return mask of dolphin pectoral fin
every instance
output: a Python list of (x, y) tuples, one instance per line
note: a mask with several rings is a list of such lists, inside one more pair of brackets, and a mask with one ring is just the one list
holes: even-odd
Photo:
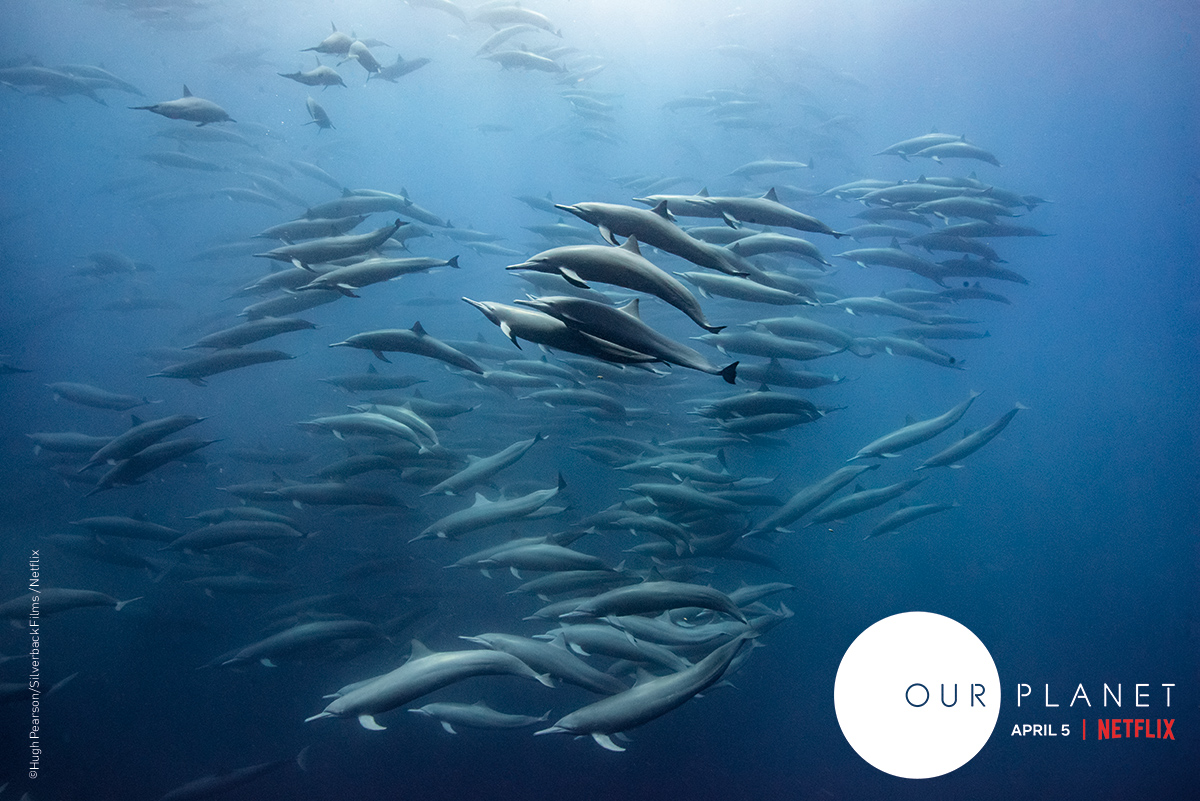
[(502, 322), (500, 325), (501, 332), (512, 341), (515, 346), (521, 349), (521, 347), (511, 326), (506, 322)]
[(382, 351), (376, 350), (372, 351), (376, 358), (386, 363), (390, 363), (390, 360), (384, 356)]
[(607, 226), (601, 225), (599, 227), (599, 231), (603, 239), (610, 244), (616, 246), (620, 245), (612, 231)]
[(536, 674), (537, 680), (543, 685), (551, 688), (555, 688), (558, 686), (549, 673)]
[(727, 212), (722, 212), (721, 216), (723, 220), (728, 227), (736, 229), (741, 226), (740, 222), (734, 217)]
[(387, 728), (378, 724), (374, 719), (372, 715), (364, 714), (358, 716), (358, 720), (361, 726), (366, 729), (376, 731), (381, 731)]
[(574, 286), (585, 289), (591, 288), (576, 272), (568, 268), (560, 267), (559, 272), (564, 279)]
[(274, 668), (278, 666), (268, 658), (265, 657), (259, 660), (263, 667)]
[(615, 752), (625, 752), (625, 748), (614, 743), (610, 736), (602, 733), (594, 732), (591, 735), (595, 742), (607, 750)]
[(442, 728), (449, 734), (456, 735), (457, 733), (456, 731), (450, 723), (446, 721), (442, 721), (441, 724)]
[(119, 611), (129, 604), (137, 600), (141, 600), (144, 596), (137, 597), (122, 601), (118, 601), (118, 603), (114, 606), (115, 611)]

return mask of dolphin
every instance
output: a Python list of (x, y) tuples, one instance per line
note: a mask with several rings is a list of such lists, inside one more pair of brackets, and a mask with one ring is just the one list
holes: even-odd
[(528, 665), (534, 670), (554, 677), (596, 693), (610, 695), (629, 689), (620, 680), (589, 665), (560, 644), (550, 643), (506, 633), (487, 633), (473, 637), (462, 636), (462, 639), (499, 651), (509, 653)]
[(469, 678), (488, 675), (514, 675), (534, 679), (548, 686), (553, 686), (551, 679), (543, 674), (539, 674), (515, 656), (504, 652), (491, 650), (474, 650), (434, 653), (414, 639), (409, 660), (394, 670), (333, 700), (322, 712), (308, 718), (304, 722), (331, 717), (356, 717), (363, 727), (370, 730), (382, 730), (386, 728), (375, 721), (375, 716), (410, 702), (436, 690)]
[(430, 59), (425, 57), (406, 60), (398, 54), (393, 64), (382, 67), (373, 77), (395, 83), (400, 78), (430, 63)]
[[(544, 516), (549, 510), (542, 508), (567, 485), (560, 473), (556, 487), (534, 491), (520, 497), (491, 501), (478, 492), (471, 506), (449, 514), (431, 524), (411, 541), (434, 538), (453, 539), (459, 536), (494, 524), (519, 520), (535, 515)], [(563, 510), (556, 506), (555, 511)]]
[(943, 351), (931, 347), (921, 342), (903, 337), (889, 336), (877, 336), (860, 341), (879, 351), (885, 352), (891, 355), (902, 355), (927, 361), (936, 365), (953, 369), (964, 369), (963, 360)]
[(327, 88), (331, 86), (346, 86), (342, 78), (333, 68), (323, 65), (318, 65), (315, 69), (306, 72), (300, 71), (291, 74), (277, 73), (282, 77), (287, 78), (308, 86), (321, 86)]
[(297, 291), (320, 289), (330, 289), (338, 291), (349, 297), (358, 297), (353, 290), (377, 283), (387, 281), (409, 274), (444, 266), (459, 268), (457, 255), (448, 260), (425, 257), (401, 258), (375, 258), (331, 270), (316, 277), (308, 283), (297, 287)]
[(867, 539), (877, 537), (895, 530), (909, 523), (926, 516), (960, 507), (959, 503), (935, 503), (920, 505), (901, 505), (900, 509), (888, 515), (875, 526), (868, 535)]
[(224, 109), (211, 101), (193, 96), (188, 87), (183, 85), (183, 98), (161, 102), (149, 106), (135, 107), (129, 107), (136, 110), (147, 110), (168, 118), (196, 122), (199, 127), (212, 123), (223, 122), (235, 122)]
[(1002, 166), (995, 155), (979, 147), (964, 141), (952, 141), (939, 144), (935, 144), (910, 154), (921, 157), (927, 157), (939, 162), (945, 158), (958, 158), (980, 160), (998, 167)]
[(273, 485), (266, 496), (266, 500), (286, 499), (299, 509), (305, 504), (316, 505), (351, 506), (357, 505), (403, 507), (403, 503), (391, 493), (366, 487), (338, 482), (325, 482), (312, 484)]
[(640, 244), (652, 246), (681, 257), (697, 265), (733, 275), (741, 275), (745, 273), (734, 263), (729, 253), (690, 236), (672, 222), (667, 204), (664, 200), (649, 210), (609, 203), (588, 202), (571, 205), (555, 204), (556, 209), (570, 213), (589, 223), (597, 226), (603, 238), (611, 244), (618, 244), (616, 236), (634, 236)]
[(304, 748), (295, 760), (285, 759), (248, 766), (222, 774), (208, 775), (183, 784), (162, 796), (158, 801), (194, 801), (223, 794), (228, 791), (247, 784), (294, 761), (303, 769), (306, 769), (305, 755), (308, 749)]
[(313, 51), (333, 55), (346, 55), (356, 38), (337, 30), (336, 25), (331, 22), (332, 33), (320, 43), (314, 47), (304, 48), (301, 52)]
[(930, 457), (914, 469), (918, 470), (947, 465), (953, 468), (961, 467), (960, 461), (981, 448), (1001, 432), (1012, 420), (1018, 411), (1029, 408), (1018, 402), (1015, 407), (986, 427), (977, 431), (965, 434), (962, 439), (935, 455)]
[(581, 708), (560, 719), (552, 726), (535, 734), (562, 733), (590, 736), (605, 749), (613, 751), (626, 750), (612, 741), (611, 737), (652, 720), (676, 708), (719, 681), (746, 640), (757, 635), (743, 634), (734, 640), (718, 648), (693, 666), (673, 674), (641, 681), (633, 688)]
[(303, 218), (265, 228), (254, 235), (254, 239), (275, 239), (290, 243), (304, 239), (316, 239), (321, 236), (339, 236), (349, 233), (365, 221), (367, 215), (349, 215), (344, 217), (308, 219)]
[(325, 109), (312, 97), (308, 96), (306, 102), (307, 110), (311, 118), (309, 122), (304, 124), (316, 124), (319, 130), (330, 129), (335, 127)]
[(480, 375), (485, 371), (473, 359), (428, 334), (418, 320), (410, 329), (385, 329), (357, 334), (342, 342), (332, 343), (330, 347), (346, 346), (359, 348), (371, 351), (379, 360), (388, 361), (382, 354), (386, 351), (405, 352), (436, 359)]
[(106, 463), (113, 463), (127, 459), (160, 440), (187, 427), (198, 423), (205, 419), (189, 415), (175, 415), (144, 422), (133, 414), (131, 428), (115, 438), (94, 453), (78, 472), (82, 473), (93, 466)]
[(718, 333), (724, 326), (713, 326), (707, 321), (698, 301), (684, 285), (643, 257), (639, 248), (636, 236), (630, 236), (623, 245), (615, 248), (596, 245), (577, 245), (554, 248), (539, 253), (522, 263), (508, 266), (507, 270), (530, 270), (559, 275), (575, 286), (588, 289), (587, 281), (595, 281), (651, 294), (682, 311), (700, 326), (711, 333)]
[(814, 162), (811, 157), (807, 163), (794, 161), (783, 161), (768, 159), (753, 161), (743, 165), (730, 172), (729, 175), (747, 177), (799, 169), (814, 169)]
[[(722, 377), (729, 384), (735, 383), (737, 362), (721, 367), (714, 365), (700, 353), (659, 333), (636, 317), (636, 301), (624, 309), (618, 309), (588, 300), (563, 296), (552, 296), (516, 302), (545, 312), (561, 320), (573, 329), (596, 340), (655, 357), (662, 361)], [(719, 336), (713, 333), (704, 336)]]
[(86, 384), (70, 382), (56, 382), (46, 385), (54, 393), (55, 399), (61, 398), (84, 406), (119, 411), (125, 411), (143, 405), (155, 403), (147, 398), (115, 393)]
[(304, 293), (288, 293), (272, 297), (260, 302), (245, 307), (238, 315), (253, 320), (269, 317), (283, 317), (300, 312), (335, 301), (344, 296), (335, 291), (329, 290)]
[(561, 320), (542, 311), (492, 302), (482, 302), (463, 297), (463, 300), (480, 310), (490, 321), (498, 326), (503, 334), (519, 347), (518, 338), (547, 347), (591, 357), (618, 364), (644, 364), (661, 360), (655, 356), (639, 352), (588, 336), (572, 328)]
[(200, 552), (215, 548), (238, 543), (278, 539), (302, 539), (307, 535), (288, 524), (276, 521), (260, 520), (243, 520), (235, 519), (210, 524), (186, 533), (166, 545), (163, 549), (196, 551)]
[(141, 476), (166, 464), (180, 459), (220, 440), (206, 440), (195, 438), (184, 438), (152, 444), (129, 458), (115, 464), (97, 483), (87, 495), (89, 497), (116, 486), (136, 484)]
[(383, 636), (375, 625), (357, 620), (324, 620), (298, 624), (241, 649), (221, 664), (226, 666), (258, 661), (270, 666), (272, 659), (342, 640), (355, 639), (375, 639)]
[(450, 0), (405, 0), (410, 7), (423, 7), (441, 11), (457, 18), (465, 24), (468, 24), (468, 19), (465, 11), (459, 6)]
[(561, 38), (561, 31), (553, 25), (549, 19), (540, 13), (515, 4), (494, 6), (490, 5), (481, 6), (476, 12), (472, 20), (495, 27), (525, 24), (546, 31)]
[(933, 132), (931, 133), (898, 142), (873, 155), (896, 155), (907, 161), (909, 155), (913, 155), (929, 147), (948, 143), (965, 141), (965, 136)]
[(744, 536), (749, 537), (760, 537), (775, 531), (786, 531), (786, 526), (802, 517), (829, 499), (833, 494), (865, 472), (877, 468), (879, 464), (843, 466), (821, 480), (798, 491), (786, 503), (770, 516), (752, 527)]
[(276, 318), (270, 317), (251, 321), (207, 335), (183, 349), (208, 348), (218, 349), (235, 348), (285, 333), (316, 328), (316, 325), (308, 321), (296, 318)]
[(368, 80), (382, 69), (382, 66), (370, 51), (366, 44), (362, 41), (356, 40), (350, 46), (347, 51), (345, 60), (356, 60), (368, 73)]
[(503, 713), (490, 708), (482, 700), (471, 704), (444, 702), (431, 703), (419, 708), (408, 711), (438, 720), (445, 731), (451, 734), (457, 734), (454, 725), (476, 728), (494, 729), (520, 728), (548, 721), (550, 712), (538, 717)]
[(689, 661), (660, 644), (638, 640), (628, 633), (607, 624), (593, 623), (582, 623), (571, 625), (565, 625), (541, 635), (534, 635), (539, 639), (549, 640), (553, 644), (562, 646), (582, 656), (597, 654), (634, 663), (649, 663), (671, 670), (680, 670), (690, 666)]
[(653, 207), (665, 201), (673, 212), (682, 216), (714, 217), (724, 219), (727, 225), (737, 227), (741, 224), (752, 224), (776, 227), (786, 227), (809, 232), (828, 234), (837, 238), (844, 236), (819, 220), (790, 208), (779, 202), (775, 189), (771, 189), (761, 197), (753, 198), (725, 196), (710, 196), (705, 189), (695, 196), (651, 196), (644, 198), (635, 198), (635, 202), (641, 202)]
[(254, 365), (296, 358), (292, 355), (276, 350), (254, 350), (229, 349), (217, 351), (209, 355), (192, 360), (167, 366), (157, 373), (147, 377), (163, 377), (184, 379), (198, 386), (205, 386), (205, 378), (219, 373)]
[(807, 526), (840, 520), (882, 505), (915, 488), (923, 479), (916, 478), (880, 488), (865, 491), (861, 486), (856, 486), (855, 492), (831, 503), (813, 515)]
[[(41, 614), (52, 614), (73, 609), (97, 606), (109, 606), (118, 611), (139, 598), (120, 601), (104, 593), (90, 590), (59, 588), (44, 588), (32, 594), (37, 596), (36, 607)], [(29, 617), (33, 603), (31, 594), (24, 594), (0, 605), (0, 619), (12, 620)]]
[(764, 285), (750, 279), (698, 271), (676, 272), (676, 274), (698, 288), (702, 295), (709, 297), (716, 295), (744, 301), (777, 305), (817, 305), (815, 292), (810, 289), (805, 295)]
[(898, 456), (900, 451), (929, 440), (951, 427), (963, 416), (978, 395), (979, 391), (972, 391), (967, 399), (939, 416), (918, 422), (910, 422), (905, 426), (882, 437), (861, 448), (848, 462), (861, 458), (876, 457), (892, 458)]
[(469, 487), (485, 482), (505, 468), (513, 464), (523, 456), (536, 444), (546, 438), (539, 433), (532, 438), (516, 442), (498, 452), (486, 457), (474, 457), (466, 467), (430, 488), (424, 495), (448, 494), (456, 494)]
[(292, 263), (294, 266), (311, 270), (312, 264), (322, 264), (363, 254), (378, 248), (400, 229), (403, 224), (398, 218), (391, 224), (364, 234), (324, 237), (274, 249), (265, 253), (252, 254), (256, 257)]
[(743, 622), (747, 622), (745, 615), (727, 595), (711, 587), (674, 581), (648, 581), (643, 583), (614, 589), (584, 601), (573, 611), (559, 616), (567, 620), (580, 617), (605, 617), (609, 615), (621, 616), (689, 607), (697, 607), (722, 612)]
[(68, 524), (83, 528), (96, 535), (107, 537), (113, 536), (145, 540), (155, 542), (168, 543), (183, 535), (181, 531), (144, 520), (117, 516), (101, 516), (72, 521)]

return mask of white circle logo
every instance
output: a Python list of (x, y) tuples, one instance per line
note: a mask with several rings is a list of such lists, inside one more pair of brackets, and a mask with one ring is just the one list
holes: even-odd
[(938, 777), (963, 766), (979, 752), (995, 728), (1002, 699), (997, 668), (987, 648), (967, 627), (945, 616), (922, 612), (909, 612), (888, 617), (869, 627), (851, 644), (840, 664), (835, 681), (834, 696), (836, 715), (844, 736), (856, 752), (871, 765), (894, 776), (913, 779)]

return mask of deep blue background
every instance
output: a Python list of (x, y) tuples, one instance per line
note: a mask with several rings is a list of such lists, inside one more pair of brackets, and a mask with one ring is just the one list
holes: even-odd
[[(502, 339), (459, 295), (508, 302), (525, 291), (496, 258), (478, 257), (443, 237), (418, 241), (415, 252), (445, 257), (464, 251), (462, 271), (420, 275), (302, 315), (323, 327), (276, 344), (299, 359), (216, 377), (208, 389), (154, 378), (142, 349), (191, 342), (232, 290), (263, 272), (256, 259), (188, 262), (201, 247), (242, 238), (288, 215), (206, 195), (239, 179), (155, 168), (136, 156), (174, 145), (151, 135), (172, 123), (124, 106), (179, 97), (181, 83), (278, 138), (256, 139), (271, 158), (316, 161), (350, 185), (400, 191), (455, 223), (507, 235), (506, 245), (534, 252), (521, 226), (550, 221), (511, 198), (551, 191), (559, 202), (629, 199), (608, 176), (637, 172), (691, 177), (676, 191), (749, 189), (722, 176), (753, 158), (816, 159), (813, 173), (779, 180), (818, 189), (862, 177), (897, 179), (970, 170), (870, 156), (892, 142), (933, 129), (961, 133), (997, 154), (1004, 166), (974, 165), (981, 179), (1053, 200), (1023, 219), (1054, 237), (996, 242), (1030, 286), (996, 285), (1014, 305), (969, 308), (993, 336), (946, 346), (967, 359), (965, 372), (882, 356), (816, 364), (855, 379), (810, 396), (847, 409), (788, 435), (789, 450), (736, 453), (731, 461), (750, 475), (782, 475), (769, 489), (782, 495), (827, 473), (857, 448), (913, 416), (926, 418), (983, 389), (967, 423), (978, 428), (1020, 401), (1031, 408), (963, 469), (930, 477), (921, 499), (959, 501), (963, 507), (881, 540), (862, 543), (862, 524), (789, 538), (770, 552), (800, 591), (787, 600), (797, 617), (774, 631), (735, 682), (637, 731), (627, 754), (527, 732), (445, 734), (433, 724), (393, 715), (387, 733), (367, 732), (350, 722), (303, 726), (330, 689), (395, 664), (402, 645), (352, 663), (231, 674), (193, 671), (220, 652), (252, 640), (269, 599), (210, 599), (188, 588), (46, 550), (49, 583), (149, 597), (119, 613), (87, 609), (47, 620), (47, 678), (81, 675), (47, 704), (45, 774), (28, 788), (35, 799), (153, 798), (196, 776), (314, 749), (311, 774), (289, 768), (241, 792), (244, 797), (866, 798), (1130, 797), (1195, 791), (1197, 667), (1199, 284), (1197, 265), (1197, 16), (1187, 3), (804, 3), (626, 3), (547, 0), (536, 6), (562, 27), (564, 42), (604, 57), (608, 68), (583, 86), (617, 93), (619, 146), (574, 138), (575, 121), (548, 75), (502, 72), (473, 54), (488, 31), (400, 3), (211, 4), (152, 27), (114, 4), (10, 3), (0, 35), (0, 57), (101, 65), (143, 88), (150, 101), (106, 91), (107, 108), (80, 97), (52, 100), (0, 92), (0, 260), (7, 289), (0, 300), (0, 354), (33, 372), (3, 380), (0, 576), (5, 600), (21, 591), (27, 550), (81, 516), (141, 512), (169, 522), (228, 500), (215, 487), (268, 474), (223, 458), (215, 445), (206, 470), (164, 472), (164, 481), (84, 500), (31, 455), (26, 432), (64, 430), (119, 433), (125, 415), (52, 402), (44, 383), (73, 379), (164, 400), (150, 412), (213, 415), (203, 433), (237, 445), (319, 448), (327, 462), (343, 451), (297, 432), (289, 423), (338, 409), (346, 398), (314, 378), (364, 369), (370, 355), (324, 347), (357, 331), (422, 322), (437, 337)], [(945, 613), (974, 630), (995, 657), (1006, 696), (994, 737), (974, 761), (947, 777), (915, 783), (886, 776), (858, 759), (839, 733), (832, 705), (832, 682), (843, 651), (873, 621), (908, 609)], [(1012, 738), (1014, 723), (1079, 723), (1079, 711), (1014, 708), (1017, 682), (1066, 696), (1082, 681), (1095, 702), (1099, 685), (1175, 682), (1170, 713), (1156, 704), (1146, 715), (1177, 718), (1175, 742)], [(315, 93), (338, 127), (323, 133), (304, 125), (306, 88), (275, 76), (313, 63), (298, 51), (327, 35), (329, 21), (394, 45), (377, 53), (434, 60), (396, 85), (363, 80), (356, 64), (339, 67), (350, 88)], [(442, 577), (448, 549), (421, 542), (401, 585), (438, 590), (439, 610), (418, 633), (433, 647), (452, 648), (457, 635), (512, 627), (528, 610), (476, 575)], [(587, 427), (568, 416), (542, 451), (513, 474), (546, 485), (562, 469), (581, 513), (615, 502), (620, 481), (565, 447)], [(350, 518), (319, 516), (323, 535), (298, 568), (312, 588), (362, 553), (409, 537)], [(770, 130), (723, 131), (698, 111), (662, 112), (666, 99), (732, 87), (767, 97)], [(496, 704), (564, 714), (587, 696), (519, 686), (516, 679), (478, 686)], [(457, 423), (457, 445), (483, 454), (533, 432), (539, 424), (484, 417)], [(71, 274), (91, 251), (115, 249), (156, 268), (133, 279), (96, 281)], [(4, 709), (0, 779), (19, 795), (25, 718), (22, 702)], [(839, 265), (838, 286), (861, 295), (904, 284), (895, 272)], [(850, 115), (842, 156), (820, 152), (807, 131), (828, 114)], [(431, 397), (468, 386), (423, 362), (398, 360), (397, 370), (427, 376)], [(182, 307), (120, 314), (99, 307), (140, 291)], [(693, 374), (672, 379), (671, 401), (717, 393), (719, 381)], [(238, 72), (211, 61), (235, 49), (265, 48), (266, 66)], [(140, 186), (202, 191), (192, 202), (139, 204)], [(797, 206), (846, 228), (855, 205), (824, 200)], [(779, 81), (714, 48), (744, 44), (768, 59)], [(698, 333), (668, 311), (644, 303), (647, 320), (680, 338)], [(384, 609), (397, 588), (380, 580), (355, 589)], [(315, 204), (333, 191), (300, 176), (285, 182)], [(780, 579), (768, 570), (723, 567), (726, 582)], [(760, 314), (714, 299), (704, 305), (713, 320)], [(0, 654), (19, 654), (26, 642), (18, 633), (0, 635)], [(490, 411), (542, 414), (492, 395)], [(879, 325), (825, 314), (820, 319), (867, 332)], [(222, 160), (243, 152), (199, 147), (190, 152)], [(20, 661), (3, 666), (2, 681), (19, 680)], [(693, 434), (696, 419), (675, 415), (672, 425)], [(898, 481), (911, 462), (877, 471)], [(479, 123), (504, 123), (511, 131), (483, 134)], [(822, 237), (827, 255), (845, 249)]]

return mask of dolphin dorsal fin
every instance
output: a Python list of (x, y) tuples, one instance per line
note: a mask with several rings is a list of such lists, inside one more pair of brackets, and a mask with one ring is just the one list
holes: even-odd
[(914, 425), (918, 421), (910, 414), (906, 416), (905, 421), (905, 425), (908, 426)]
[(762, 197), (765, 199), (775, 202), (779, 202), (778, 199), (775, 188), (771, 187)]
[(418, 336), (426, 336), (427, 334), (420, 321), (416, 321), (410, 330)]
[(627, 303), (619, 307), (618, 310), (625, 313), (634, 318), (640, 320), (639, 299), (635, 298)]
[(629, 236), (624, 244), (619, 247), (640, 256), (641, 252), (636, 237), (631, 235)]
[(669, 220), (671, 219), (667, 201), (664, 199), (659, 202), (652, 210), (654, 213), (663, 218)]
[(492, 503), (481, 493), (477, 492), (474, 498), (473, 507), (487, 504)]
[(702, 197), (710, 197), (707, 187), (703, 187), (697, 194), (697, 196)]
[(337, 32), (336, 24), (335, 23), (331, 21), (331, 26), (332, 32)]
[(144, 422), (139, 416), (135, 414), (131, 414), (131, 427), (136, 427), (142, 425)]
[(186, 83), (183, 87), (183, 97), (191, 97), (193, 96), (189, 89)]
[(410, 661), (430, 656), (435, 653), (418, 640), (414, 639), (411, 642), (411, 650), (409, 660)]
[(900, 244), (897, 237), (892, 237), (891, 244), (890, 242), (890, 247), (894, 249), (900, 249)]
[(375, 364), (370, 364), (367, 370), (368, 375), (369, 374), (377, 374), (378, 372), (374, 365)]

